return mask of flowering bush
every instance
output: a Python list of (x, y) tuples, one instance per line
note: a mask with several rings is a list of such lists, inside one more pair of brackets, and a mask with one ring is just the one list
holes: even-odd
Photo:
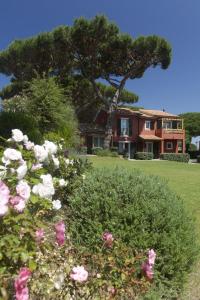
[[(15, 291), (17, 300), (25, 299), (28, 292), (27, 283), (28, 278), (22, 280), (24, 270), (28, 270), (29, 278), (31, 271), (37, 270), (37, 258), (38, 247), (54, 249), (56, 244), (62, 246), (65, 240), (65, 226), (62, 220), (62, 215), (59, 211), (67, 200), (67, 196), (73, 188), (83, 181), (83, 172), (86, 165), (81, 160), (77, 159), (70, 160), (63, 151), (62, 144), (58, 145), (49, 141), (45, 141), (43, 145), (36, 145), (32, 142), (17, 128), (12, 131), (12, 138), (8, 140), (8, 148), (2, 150), (2, 163), (0, 166), (0, 233), (1, 237), (0, 244), (0, 284), (2, 293), (6, 293), (10, 288), (11, 280), (15, 278)], [(49, 236), (45, 234), (48, 228)]]

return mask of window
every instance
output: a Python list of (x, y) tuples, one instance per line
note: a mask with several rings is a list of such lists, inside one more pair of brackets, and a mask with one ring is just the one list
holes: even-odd
[(145, 123), (145, 130), (151, 130), (152, 124), (153, 123), (149, 120), (146, 120)]
[(172, 150), (173, 148), (173, 142), (166, 142), (166, 149), (168, 150)]
[(145, 142), (145, 145), (144, 152), (147, 152), (152, 153), (153, 151), (153, 143), (151, 142)]
[(181, 152), (182, 153), (183, 148), (183, 144), (182, 140), (178, 140), (178, 152)]
[(101, 137), (96, 136), (96, 138), (94, 135), (93, 140), (93, 147), (99, 147), (103, 148), (104, 140), (104, 139), (105, 138)]
[(172, 129), (172, 121), (164, 121), (163, 124), (163, 128), (166, 129)]
[(129, 134), (129, 119), (127, 118), (121, 118), (121, 136), (128, 136)]

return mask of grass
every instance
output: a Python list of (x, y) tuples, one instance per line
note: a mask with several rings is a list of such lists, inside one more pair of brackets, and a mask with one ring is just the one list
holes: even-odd
[[(100, 167), (113, 168), (116, 166), (134, 171), (135, 168), (139, 169), (147, 174), (160, 176), (166, 179), (168, 183), (172, 190), (176, 192), (182, 199), (184, 203), (187, 210), (195, 217), (197, 231), (198, 241), (200, 245), (200, 164), (189, 164), (177, 162), (161, 161), (130, 161), (118, 158), (104, 157), (89, 157), (90, 161), (92, 161), (94, 167)], [(190, 279), (185, 289), (184, 294), (181, 299), (188, 300), (196, 300), (200, 299), (200, 261), (191, 273)]]

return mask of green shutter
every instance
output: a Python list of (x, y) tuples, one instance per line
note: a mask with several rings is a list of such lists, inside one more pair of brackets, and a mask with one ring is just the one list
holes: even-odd
[(132, 136), (132, 118), (129, 118), (129, 136)]
[(117, 135), (120, 136), (121, 134), (121, 119), (119, 119), (121, 118), (117, 119)]

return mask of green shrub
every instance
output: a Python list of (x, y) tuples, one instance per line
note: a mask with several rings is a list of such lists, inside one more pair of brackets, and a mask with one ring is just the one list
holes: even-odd
[(197, 163), (200, 163), (200, 155), (198, 155), (197, 158)]
[(113, 152), (118, 152), (118, 147), (113, 147), (115, 146), (111, 147), (110, 146), (110, 151)]
[(193, 221), (188, 217), (180, 200), (175, 194), (171, 192), (166, 184), (157, 177), (143, 175), (140, 171), (130, 172), (124, 170), (116, 169), (112, 171), (108, 169), (103, 170), (99, 169), (94, 171), (88, 175), (82, 187), (76, 190), (74, 195), (69, 200), (69, 204), (71, 212), (71, 222), (68, 226), (75, 244), (84, 246), (90, 251), (97, 251), (100, 244), (102, 232), (106, 230), (111, 231), (117, 240), (130, 247), (139, 251), (150, 248), (154, 248), (157, 254), (155, 282), (158, 284), (161, 282), (167, 286), (175, 289), (181, 287), (184, 280), (184, 276), (189, 270), (194, 260), (196, 252), (196, 247)]
[(40, 143), (41, 142), (43, 138), (41, 133), (38, 127), (38, 125), (33, 116), (24, 114), (25, 113), (19, 112), (1, 112), (0, 115), (0, 136), (1, 136), (6, 139), (10, 138), (12, 129), (18, 129), (22, 130), (24, 134), (28, 135), (30, 139), (31, 140), (36, 143)]
[(149, 160), (153, 159), (153, 153), (149, 152), (139, 152), (135, 153), (135, 159), (142, 160)]
[(104, 149), (100, 147), (93, 147), (92, 150), (92, 154), (97, 155), (98, 152)]
[(189, 159), (190, 159), (190, 155), (187, 153), (164, 153), (160, 154), (160, 159), (164, 160), (175, 161), (180, 162), (184, 162), (188, 163)]

